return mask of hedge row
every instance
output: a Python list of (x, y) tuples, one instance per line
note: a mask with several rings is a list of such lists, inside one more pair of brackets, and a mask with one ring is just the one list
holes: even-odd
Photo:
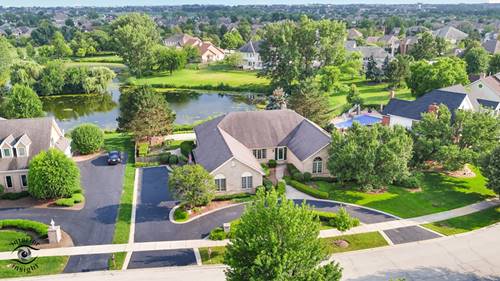
[(6, 220), (0, 220), (0, 229), (5, 228), (14, 228), (24, 230), (33, 231), (38, 234), (41, 238), (43, 238), (47, 237), (48, 229), (48, 225), (36, 221), (17, 219), (8, 219)]
[(314, 214), (318, 216), (319, 220), (325, 222), (329, 222), (331, 220), (336, 218), (336, 214), (335, 213), (327, 212), (317, 211), (313, 211)]
[(202, 90), (227, 91), (238, 92), (242, 92), (265, 93), (269, 93), (271, 90), (270, 86), (267, 86), (251, 84), (236, 86), (231, 86), (227, 84), (223, 83), (219, 83), (218, 85), (209, 85), (211, 84), (199, 85), (190, 86), (184, 85), (177, 85), (165, 83), (155, 83), (150, 85), (155, 88), (166, 88), (179, 89)]
[(215, 196), (215, 198), (211, 201), (224, 201), (236, 199), (247, 198), (253, 196), (253, 194), (247, 193), (237, 193), (235, 194), (219, 195)]
[(27, 197), (29, 196), (29, 192), (27, 191), (21, 191), (23, 192), (11, 193), (10, 192), (6, 193), (0, 194), (0, 199), (9, 200), (17, 200), (21, 198)]
[(289, 180), (287, 183), (298, 190), (314, 197), (322, 199), (328, 199), (330, 195), (326, 192), (321, 191), (299, 182), (295, 180)]
[(78, 203), (80, 203), (84, 201), (85, 199), (84, 195), (80, 193), (75, 193), (69, 198), (63, 198), (56, 200), (55, 205), (65, 207), (71, 207)]

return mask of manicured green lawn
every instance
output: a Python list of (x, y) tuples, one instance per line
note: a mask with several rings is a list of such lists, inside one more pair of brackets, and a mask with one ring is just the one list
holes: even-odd
[(494, 224), (500, 221), (500, 207), (494, 207), (482, 211), (467, 215), (450, 219), (444, 221), (436, 222), (424, 225), (426, 227), (445, 235), (452, 235), (470, 231), (474, 230)]
[[(350, 87), (351, 84), (355, 84), (361, 96), (364, 100), (365, 104), (387, 104), (389, 100), (389, 90), (387, 89), (388, 85), (387, 83), (375, 83), (368, 81), (363, 78), (356, 78), (352, 79), (344, 79), (342, 82)], [(331, 105), (336, 113), (341, 113), (342, 108), (345, 103), (346, 105), (346, 93), (341, 95), (330, 95), (330, 101)], [(409, 88), (405, 88), (396, 90), (396, 98), (408, 100), (414, 99), (411, 94)], [(377, 111), (379, 108), (376, 108)]]
[[(132, 204), (134, 184), (135, 175), (134, 158), (134, 144), (130, 135), (127, 134), (112, 133), (108, 134), (105, 134), (105, 140), (104, 149), (108, 151), (113, 150), (118, 150), (127, 153), (128, 156), (125, 168), (125, 173), (123, 191), (118, 212), (118, 217), (116, 222), (115, 231), (113, 239), (113, 243), (116, 244), (128, 243), (131, 220)], [(125, 254), (119, 253), (115, 255), (115, 261), (118, 269), (120, 268), (125, 258)]]
[(205, 265), (222, 264), (224, 260), (224, 255), (225, 249), (224, 245), (219, 247), (211, 247), (211, 254), (209, 259), (208, 252), (208, 248), (199, 248), (200, 255), (202, 260), (202, 263)]
[[(0, 261), (0, 278), (20, 277), (37, 275), (56, 274), (61, 273), (66, 265), (68, 258), (66, 257), (42, 257), (37, 259), (32, 263), (38, 267), (30, 273), (22, 272), (13, 268), (13, 265), (18, 265), (22, 268), (26, 268), (29, 266), (21, 265), (13, 261), (6, 260)], [(18, 239), (30, 239), (31, 237), (24, 232), (7, 230), (0, 230), (0, 252), (5, 251), (10, 251), (14, 250), (12, 245), (9, 244)]]
[(116, 55), (105, 55), (103, 56), (97, 56), (78, 58), (74, 58), (74, 61), (79, 62), (93, 62), (112, 63), (121, 63), (124, 61), (123, 60), (120, 56)]
[[(345, 235), (321, 239), (324, 243), (326, 250), (330, 254), (345, 252), (366, 249), (378, 247), (387, 246), (388, 244), (386, 240), (382, 236), (379, 232), (370, 232), (368, 233), (355, 234), (349, 235)], [(345, 248), (341, 248), (333, 243), (337, 240), (344, 240), (348, 242), (349, 246)]]
[(268, 85), (268, 79), (257, 77), (256, 72), (237, 70), (222, 70), (209, 67), (208, 68), (198, 69), (183, 69), (175, 72), (171, 75), (167, 72), (160, 73), (156, 75), (140, 78), (130, 78), (130, 82), (141, 85), (144, 84), (162, 84), (172, 86), (178, 88), (193, 88), (206, 85), (217, 86), (222, 83), (234, 87), (239, 87), (247, 85), (257, 85), (264, 86)]
[(113, 69), (123, 69), (127, 67), (125, 65), (121, 63), (105, 62), (80, 62), (68, 61), (70, 62), (65, 62), (64, 65), (68, 67), (86, 66), (89, 67), (107, 67)]
[(353, 203), (377, 209), (405, 218), (410, 218), (435, 213), (457, 208), (483, 200), (494, 196), (493, 192), (485, 187), (485, 180), (477, 168), (471, 167), (477, 176), (473, 178), (458, 178), (452, 177), (439, 173), (424, 173), (421, 187), (422, 191), (413, 193), (401, 187), (390, 186), (386, 192), (377, 194), (361, 192), (356, 188), (351, 186), (343, 187), (336, 183), (317, 182), (318, 189), (329, 193), (330, 199), (344, 202)]

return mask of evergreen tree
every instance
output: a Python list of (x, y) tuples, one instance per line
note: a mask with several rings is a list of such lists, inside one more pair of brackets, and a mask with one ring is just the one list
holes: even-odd
[(289, 104), (290, 108), (294, 110), (301, 115), (309, 119), (317, 124), (322, 127), (324, 127), (329, 123), (331, 115), (328, 98), (324, 93), (319, 90), (317, 84), (312, 82), (313, 81), (308, 80), (295, 87), (294, 91), (289, 99)]

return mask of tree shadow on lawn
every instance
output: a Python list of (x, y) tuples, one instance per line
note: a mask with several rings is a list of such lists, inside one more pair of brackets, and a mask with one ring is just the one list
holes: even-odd
[(353, 281), (371, 281), (404, 280), (428, 280), (457, 281), (480, 280), (489, 281), (500, 280), (495, 276), (480, 276), (473, 272), (457, 272), (446, 268), (438, 267), (421, 267), (411, 270), (391, 270), (361, 277), (355, 278), (346, 278), (346, 280)]

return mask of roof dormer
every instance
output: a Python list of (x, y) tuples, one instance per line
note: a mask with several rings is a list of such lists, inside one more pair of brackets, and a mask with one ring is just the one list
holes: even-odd
[(9, 135), (1, 142), (0, 147), (0, 153), (2, 158), (9, 158), (13, 157), (13, 152), (12, 150), (14, 141), (15, 141), (14, 137), (11, 135)]
[(14, 147), (16, 151), (16, 156), (19, 157), (27, 157), (29, 154), (29, 147), (31, 144), (32, 143), (30, 138), (25, 134), (23, 134), (18, 140)]

